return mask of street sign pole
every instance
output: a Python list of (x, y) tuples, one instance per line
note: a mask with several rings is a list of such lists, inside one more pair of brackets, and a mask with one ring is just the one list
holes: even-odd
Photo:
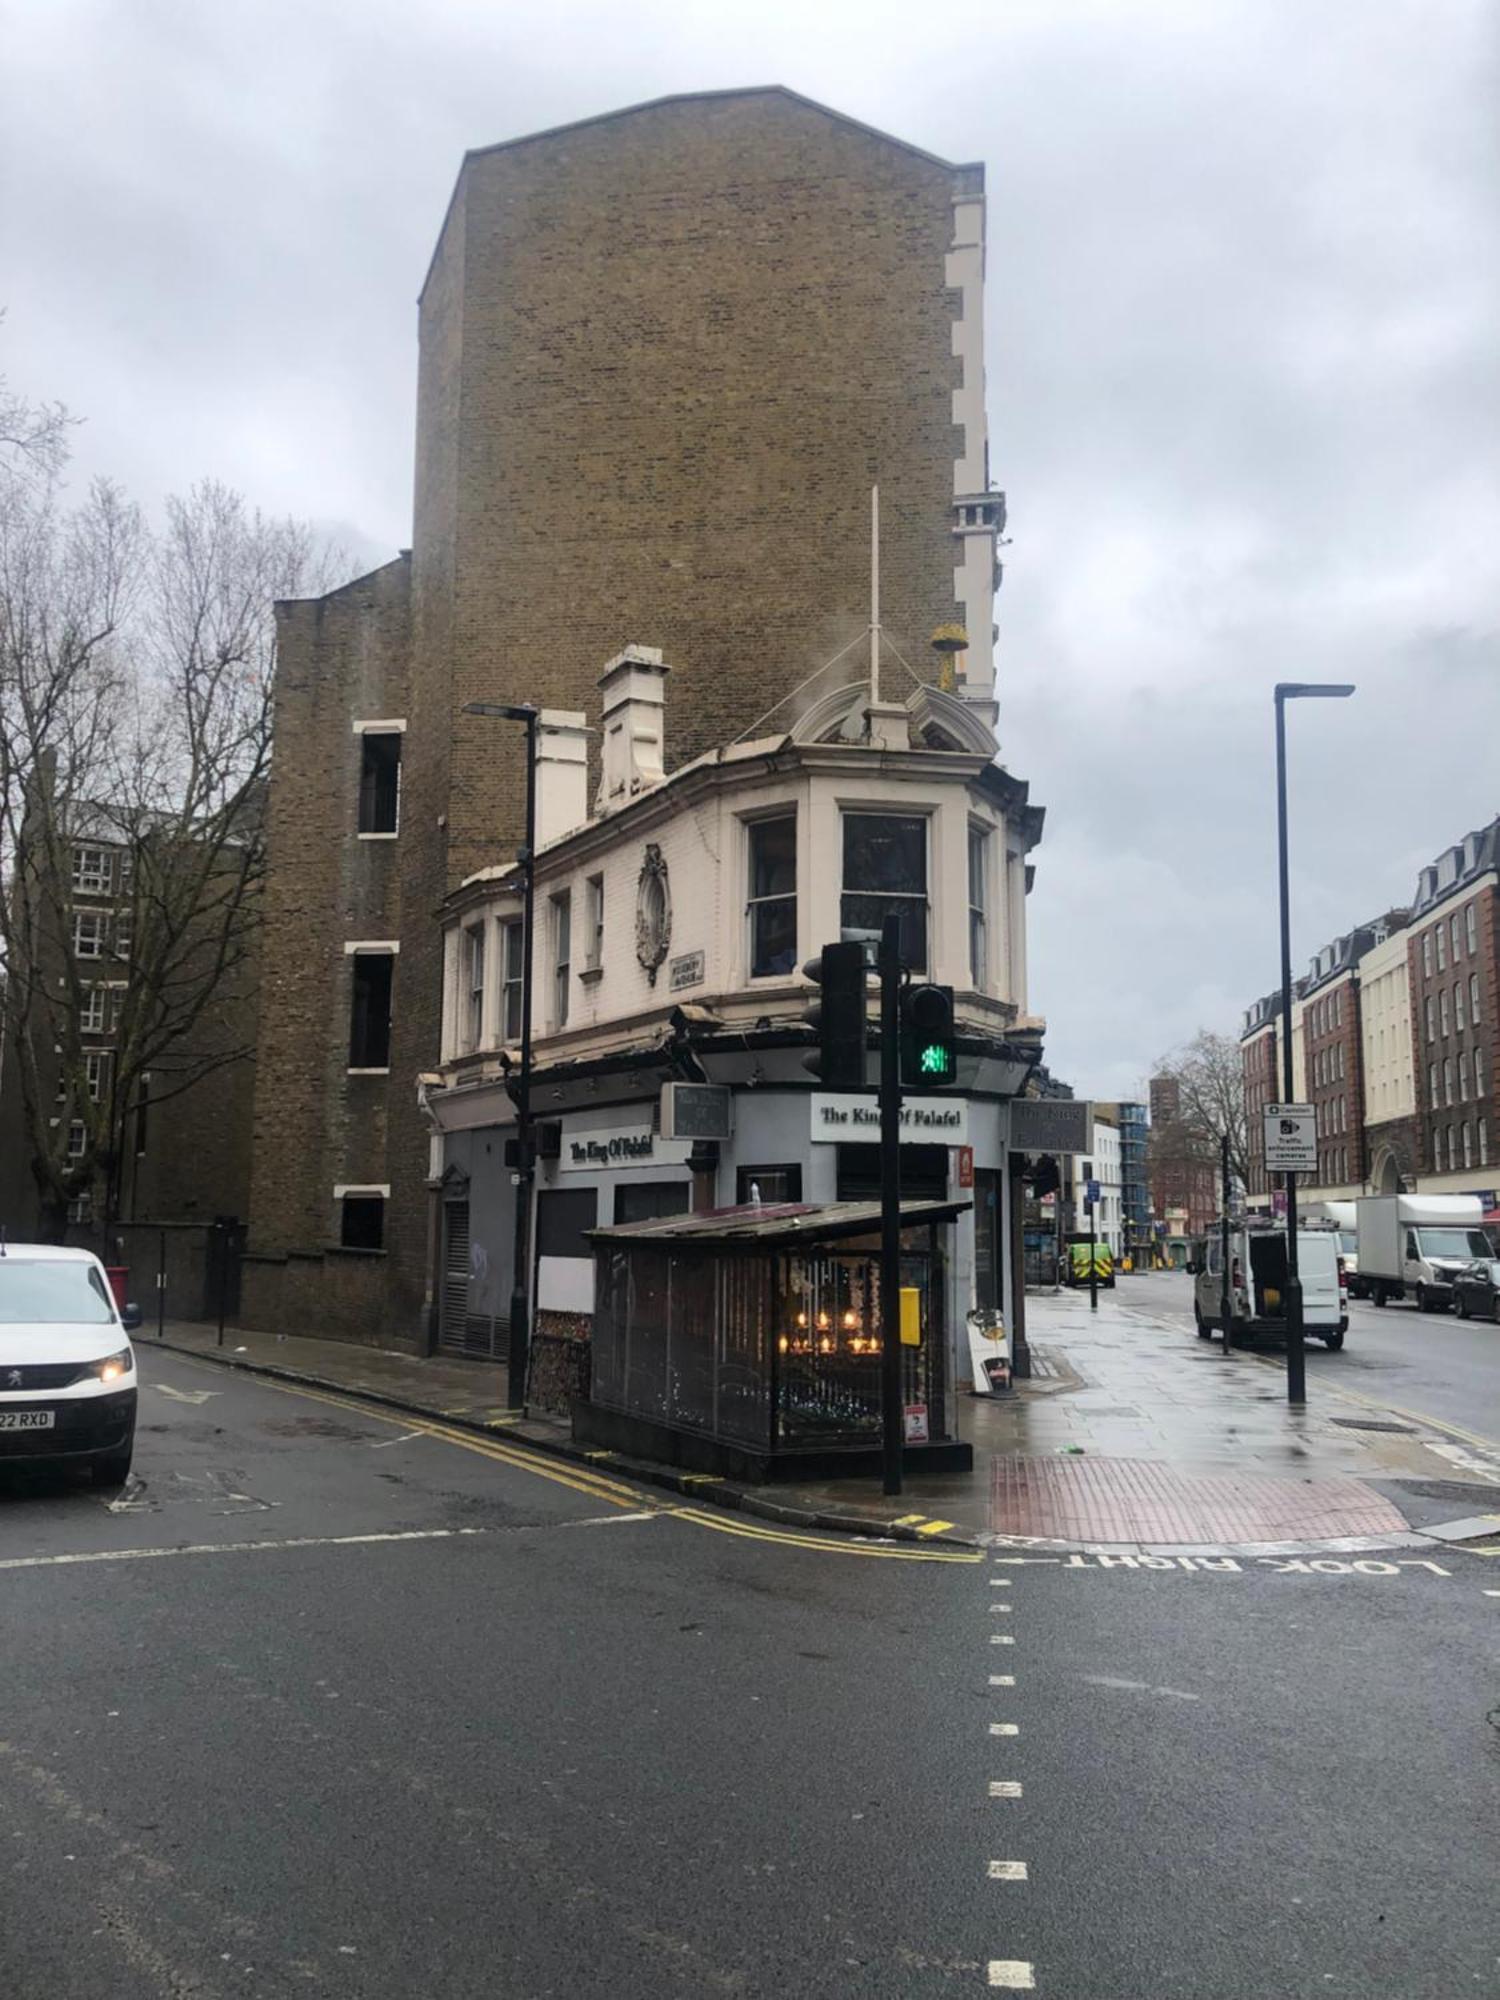
[(1088, 1198), (1087, 1207), (1089, 1230), (1089, 1254), (1090, 1304), (1091, 1312), (1098, 1312), (1098, 1285), (1096, 1259), (1096, 1237), (1095, 1208), (1094, 1199)]
[(883, 1491), (886, 1496), (899, 1495), (902, 1489), (902, 1457), (904, 1438), (902, 1379), (903, 1358), (900, 1337), (900, 1079), (899, 1050), (901, 957), (899, 917), (891, 916), (884, 920), (878, 958), (880, 989), (880, 1072), (879, 1093), (881, 1204), (882, 1449)]

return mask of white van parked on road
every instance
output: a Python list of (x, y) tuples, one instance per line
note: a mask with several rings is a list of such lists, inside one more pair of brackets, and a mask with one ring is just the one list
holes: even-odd
[[(1233, 1226), (1229, 1232), (1230, 1326), (1225, 1335), (1229, 1342), (1256, 1337), (1285, 1338), (1286, 1231), (1264, 1227)], [(1302, 1284), (1304, 1334), (1322, 1340), (1334, 1351), (1343, 1346), (1348, 1320), (1345, 1278), (1335, 1230), (1299, 1228), (1297, 1235), (1299, 1276)], [(1221, 1231), (1193, 1243), (1188, 1268), (1194, 1276), (1194, 1317), (1200, 1338), (1227, 1331), (1223, 1326)]]
[(103, 1264), (88, 1251), (52, 1245), (6, 1244), (0, 1238), (0, 1465), (72, 1464), (89, 1468), (96, 1485), (111, 1486), (123, 1483), (131, 1467), (137, 1400), (135, 1358), (126, 1328), (141, 1324), (136, 1307), (117, 1308)]

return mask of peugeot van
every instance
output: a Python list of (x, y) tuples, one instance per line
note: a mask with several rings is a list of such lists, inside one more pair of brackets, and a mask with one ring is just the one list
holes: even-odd
[(138, 1309), (118, 1311), (104, 1267), (96, 1256), (78, 1248), (0, 1243), (0, 1468), (16, 1463), (87, 1466), (97, 1486), (119, 1485), (130, 1473), (137, 1408), (136, 1363), (126, 1325), (139, 1325)]

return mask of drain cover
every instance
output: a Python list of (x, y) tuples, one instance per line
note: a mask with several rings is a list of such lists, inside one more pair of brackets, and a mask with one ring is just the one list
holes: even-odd
[(1417, 1427), (1405, 1423), (1387, 1420), (1334, 1417), (1330, 1420), (1334, 1425), (1355, 1430), (1388, 1433), (1414, 1434)]

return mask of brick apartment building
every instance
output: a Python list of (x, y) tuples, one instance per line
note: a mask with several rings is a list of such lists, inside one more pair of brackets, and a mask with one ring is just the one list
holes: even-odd
[(1436, 1191), (1463, 1190), (1492, 1181), (1491, 1147), (1497, 1143), (1494, 1096), (1500, 967), (1497, 963), (1497, 893), (1500, 889), (1500, 823), (1499, 819), (1445, 851), (1421, 873), (1413, 906), (1407, 953), (1413, 1040), (1419, 1187)]
[(1247, 1198), (1250, 1206), (1269, 1206), (1270, 1188), (1265, 1166), (1263, 1116), (1266, 1105), (1282, 1101), (1282, 1029), (1279, 993), (1261, 997), (1247, 1011), (1241, 1039), (1247, 1136)]
[(266, 1325), (294, 1316), (346, 1336), (424, 1343), (430, 1338), (434, 1154), (418, 1091), (439, 1060), (443, 898), (474, 871), (513, 859), (523, 815), (522, 731), (462, 712), (475, 699), (591, 711), (600, 663), (637, 638), (663, 650), (673, 667), (669, 768), (746, 733), (816, 670), (848, 651), (808, 697), (858, 673), (869, 588), (869, 486), (880, 488), (882, 622), (894, 652), (932, 679), (934, 627), (960, 622), (969, 636), (962, 690), (993, 709), (992, 598), (1004, 496), (990, 489), (983, 377), (984, 170), (948, 163), (778, 88), (671, 98), (466, 155), (420, 296), (413, 548), (342, 591), (281, 607), (266, 939), (244, 1313)]
[[(1297, 987), (1293, 1026), (1302, 1073), (1297, 1093), (1317, 1106), (1320, 1173), (1305, 1191), (1314, 1198), (1352, 1199), (1366, 1191), (1475, 1192), (1493, 1199), (1495, 1175), (1490, 1152), (1496, 1141), (1494, 1090), (1500, 977), (1496, 901), (1500, 888), (1499, 820), (1446, 849), (1421, 874), (1410, 910), (1394, 910), (1325, 947)], [(1248, 1010), (1241, 1042), (1252, 1155), (1252, 1200), (1269, 1201), (1261, 1150), (1260, 1109), (1280, 1096), (1273, 1055), (1277, 1042), (1274, 995)]]
[(1215, 1157), (1203, 1155), (1201, 1142), (1182, 1130), (1181, 1086), (1177, 1076), (1162, 1074), (1150, 1079), (1148, 1091), (1151, 1130), (1148, 1148), (1152, 1218), (1169, 1224), (1168, 1233), (1191, 1237), (1206, 1233), (1219, 1212), (1220, 1169)]
[[(253, 932), (246, 934), (247, 959), (223, 981), (202, 1018), (187, 1028), (122, 1101), (117, 1065), (121, 1019), (148, 913), (140, 907), (132, 846), (105, 809), (81, 804), (68, 817), (58, 879), (39, 878), (34, 928), (40, 979), (75, 996), (82, 1072), (68, 1076), (46, 1007), (0, 1036), (0, 1224), (13, 1241), (33, 1238), (45, 1227), (40, 1189), (33, 1173), (25, 1100), (28, 1084), (39, 1104), (52, 1107), (50, 1123), (68, 1161), (85, 1157), (85, 1122), (118, 1132), (120, 1154), (112, 1189), (81, 1190), (67, 1206), (68, 1240), (98, 1249), (106, 1207), (116, 1228), (109, 1255), (140, 1263), (143, 1298), (159, 1262), (156, 1229), (164, 1224), (178, 1231), (168, 1251), (173, 1311), (189, 1318), (201, 1309), (208, 1227), (221, 1220), (243, 1223), (248, 1208), (253, 1067), (246, 1055), (254, 1036), (256, 969)], [(176, 961), (188, 979), (192, 961), (180, 950)], [(136, 1233), (148, 1224), (153, 1232), (149, 1250)], [(23, 963), (11, 965), (12, 978), (28, 977)]]

